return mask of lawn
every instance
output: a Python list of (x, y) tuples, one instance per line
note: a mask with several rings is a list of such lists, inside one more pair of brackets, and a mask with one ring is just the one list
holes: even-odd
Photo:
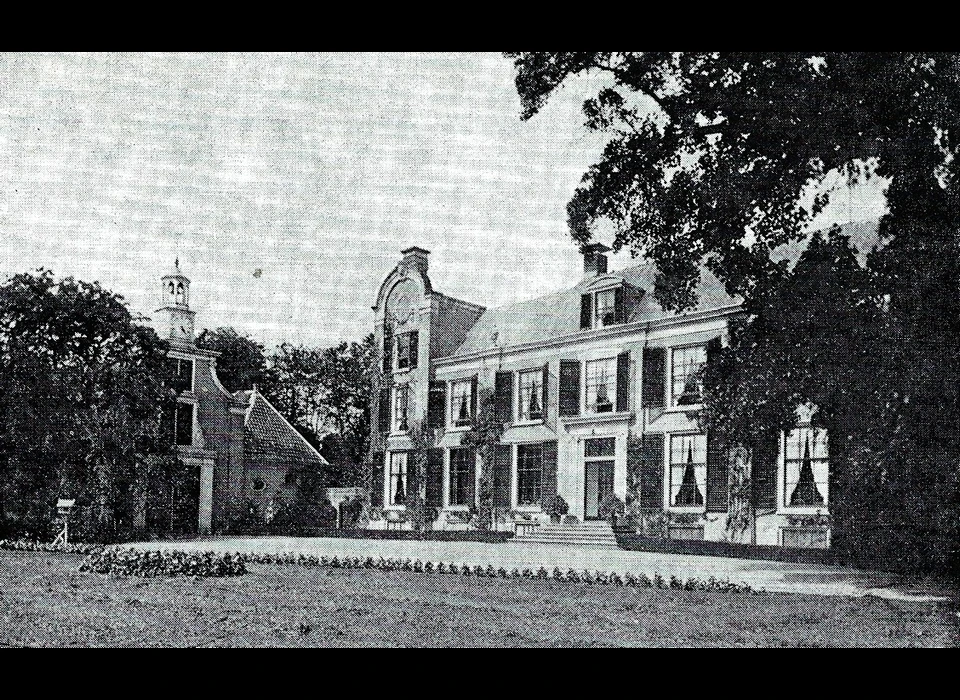
[(251, 565), (249, 573), (238, 578), (201, 580), (117, 578), (77, 572), (80, 556), (0, 551), (0, 645), (11, 646), (762, 646), (956, 646), (958, 637), (956, 605), (894, 602), (871, 598), (818, 597), (793, 594), (754, 595), (590, 586), (550, 581), (473, 578), (435, 574)]

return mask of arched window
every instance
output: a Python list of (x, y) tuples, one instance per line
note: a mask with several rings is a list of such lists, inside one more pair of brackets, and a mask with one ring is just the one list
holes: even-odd
[(178, 282), (176, 289), (176, 302), (180, 302), (184, 301), (184, 286), (182, 282)]

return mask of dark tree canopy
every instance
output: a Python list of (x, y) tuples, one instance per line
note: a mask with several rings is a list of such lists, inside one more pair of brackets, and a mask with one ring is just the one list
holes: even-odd
[(56, 496), (76, 498), (87, 537), (108, 539), (131, 525), (128, 492), (143, 475), (146, 460), (170, 452), (172, 441), (161, 418), (172, 401), (166, 359), (166, 346), (151, 329), (132, 316), (122, 298), (98, 286), (68, 278), (59, 281), (48, 271), (41, 270), (36, 274), (18, 274), (0, 287), (0, 514), (12, 528), (45, 536)]
[[(957, 154), (960, 143), (960, 58), (953, 54), (883, 53), (652, 53), (513, 53), (517, 84), (526, 120), (571, 76), (591, 71), (608, 76), (608, 85), (583, 104), (587, 127), (610, 135), (601, 159), (589, 168), (568, 205), (569, 230), (575, 242), (586, 246), (602, 219), (614, 224), (613, 247), (649, 258), (658, 268), (655, 296), (665, 308), (679, 311), (695, 303), (701, 264), (707, 266), (743, 304), (744, 315), (732, 324), (730, 345), (707, 364), (702, 425), (753, 446), (796, 423), (796, 407), (809, 402), (830, 437), (832, 542), (853, 562), (960, 575), (960, 194)], [(879, 245), (861, 265), (842, 234), (810, 234), (810, 225), (830, 200), (827, 182), (838, 177), (841, 183), (880, 177), (888, 211), (879, 222)], [(771, 250), (797, 240), (805, 251), (794, 265), (771, 262)]]
[(269, 379), (266, 354), (262, 345), (248, 335), (239, 335), (235, 329), (228, 327), (221, 327), (214, 330), (204, 329), (196, 339), (197, 347), (221, 353), (216, 362), (217, 375), (224, 387), (231, 392), (250, 389), (256, 384), (263, 385)]
[[(662, 274), (657, 297), (670, 308), (680, 309), (692, 303), (701, 260), (725, 282), (730, 293), (747, 294), (770, 274), (770, 249), (803, 236), (805, 226), (827, 204), (829, 193), (809, 194), (833, 170), (851, 178), (881, 176), (887, 179), (891, 218), (883, 233), (905, 235), (904, 226), (917, 217), (926, 225), (908, 235), (939, 237), (956, 249), (957, 212), (954, 157), (960, 142), (960, 59), (951, 54), (873, 53), (515, 53), (516, 81), (525, 119), (534, 116), (553, 92), (575, 73), (596, 72), (609, 76), (609, 86), (583, 104), (587, 127), (611, 135), (600, 161), (589, 168), (567, 208), (573, 240), (587, 244), (598, 219), (607, 219), (615, 225), (614, 249), (627, 248), (655, 260)], [(930, 231), (933, 222), (948, 226), (953, 238)]]

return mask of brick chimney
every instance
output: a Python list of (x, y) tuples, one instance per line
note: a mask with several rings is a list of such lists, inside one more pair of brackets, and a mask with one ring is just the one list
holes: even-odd
[(584, 258), (584, 271), (585, 275), (598, 275), (607, 273), (607, 258), (605, 253), (610, 251), (610, 248), (600, 243), (594, 243), (583, 247), (581, 250)]
[(413, 246), (401, 251), (403, 257), (400, 264), (409, 268), (417, 269), (426, 274), (428, 267), (428, 256), (430, 251), (419, 247)]

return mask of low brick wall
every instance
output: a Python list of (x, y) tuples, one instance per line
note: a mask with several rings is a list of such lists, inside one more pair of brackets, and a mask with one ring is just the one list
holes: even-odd
[(806, 548), (794, 548), (699, 540), (686, 540), (653, 538), (622, 531), (614, 530), (619, 547), (626, 550), (658, 553), (714, 556), (808, 564), (837, 564), (834, 553), (828, 549)]

